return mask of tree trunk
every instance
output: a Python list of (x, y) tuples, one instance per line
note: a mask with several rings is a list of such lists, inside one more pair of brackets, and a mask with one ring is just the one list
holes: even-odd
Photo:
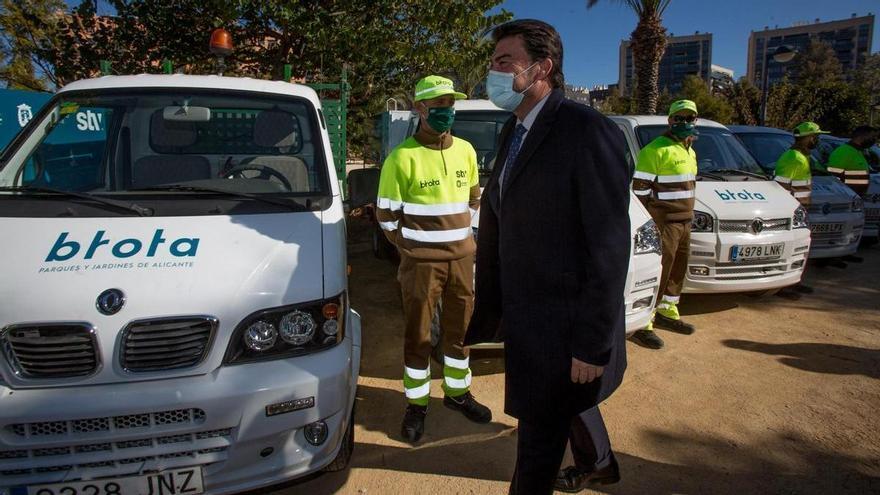
[(631, 35), (631, 43), (636, 75), (635, 94), (637, 101), (638, 114), (654, 115), (657, 111), (657, 104), (660, 93), (658, 86), (660, 61), (665, 51), (667, 45), (666, 30), (662, 25), (660, 18), (653, 16), (641, 18), (636, 28)]

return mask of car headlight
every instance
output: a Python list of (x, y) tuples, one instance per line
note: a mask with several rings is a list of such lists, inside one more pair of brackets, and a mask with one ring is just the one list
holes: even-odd
[(237, 364), (256, 361), (287, 358), (311, 353), (327, 349), (341, 342), (344, 337), (344, 326), (347, 304), (347, 294), (343, 293), (336, 297), (309, 303), (286, 306), (259, 311), (250, 315), (240, 322), (233, 334), (224, 359), (224, 364)]
[(851, 211), (854, 212), (862, 212), (863, 210), (863, 201), (860, 197), (856, 196), (853, 200), (851, 204)]
[(653, 220), (649, 220), (638, 228), (633, 238), (634, 252), (635, 255), (653, 253), (661, 254), (661, 238), (659, 229)]
[(714, 220), (711, 214), (697, 210), (695, 210), (691, 228), (692, 232), (714, 232)]
[(807, 219), (807, 209), (802, 206), (798, 206), (793, 215), (792, 224), (792, 229), (803, 228), (808, 228)]

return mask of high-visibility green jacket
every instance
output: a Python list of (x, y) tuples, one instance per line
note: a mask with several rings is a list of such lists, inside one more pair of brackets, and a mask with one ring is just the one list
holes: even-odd
[(810, 158), (799, 151), (793, 148), (783, 153), (777, 161), (775, 171), (775, 180), (787, 190), (803, 205), (808, 206), (811, 200), (812, 184), (812, 178), (810, 166)]
[(862, 151), (847, 143), (840, 146), (833, 151), (829, 157), (827, 167), (828, 172), (833, 174), (846, 184), (858, 194), (862, 195), (866, 193), (868, 189), (870, 168), (865, 155)]
[(410, 137), (393, 150), (384, 163), (381, 172), (377, 208), (377, 216), (381, 227), (391, 242), (396, 245), (403, 255), (426, 260), (442, 260), (457, 259), (473, 254), (476, 248), (472, 232), (471, 221), (479, 206), (479, 176), (476, 153), (472, 145), (465, 140), (453, 137), (451, 146), (441, 151), (423, 146), (414, 137)]
[(695, 150), (691, 147), (662, 134), (652, 141), (639, 152), (633, 183), (633, 191), (648, 210), (654, 220), (659, 222), (670, 221), (688, 221), (692, 219), (695, 201), (695, 180), (698, 169)]

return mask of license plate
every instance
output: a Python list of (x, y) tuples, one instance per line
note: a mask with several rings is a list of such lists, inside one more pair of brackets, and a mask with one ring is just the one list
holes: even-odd
[(64, 483), (30, 486), (23, 490), (13, 489), (12, 494), (43, 495), (196, 495), (204, 493), (201, 468), (187, 468), (161, 472), (148, 475), (89, 481)]
[(730, 260), (737, 261), (753, 259), (773, 259), (781, 257), (784, 249), (784, 243), (761, 245), (747, 245), (743, 246), (735, 245), (730, 248)]
[(811, 232), (816, 233), (835, 233), (843, 231), (843, 223), (818, 223), (816, 224), (811, 224), (810, 227)]

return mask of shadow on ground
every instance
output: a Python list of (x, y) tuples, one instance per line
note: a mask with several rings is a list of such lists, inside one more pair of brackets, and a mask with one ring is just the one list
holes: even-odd
[(808, 372), (841, 375), (861, 375), (880, 380), (880, 349), (869, 349), (844, 345), (820, 343), (801, 343), (771, 344), (735, 339), (722, 340), (723, 345), (735, 349), (766, 354), (773, 356), (779, 356), (778, 361), (789, 366)]

